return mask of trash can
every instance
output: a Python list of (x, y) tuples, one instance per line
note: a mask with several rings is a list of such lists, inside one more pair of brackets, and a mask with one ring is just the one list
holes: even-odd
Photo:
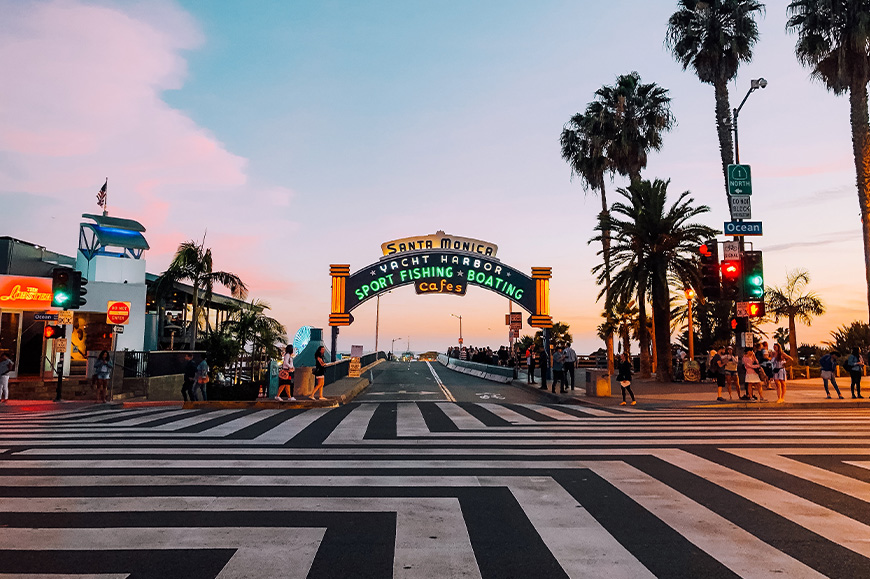
[(314, 384), (313, 367), (302, 366), (300, 367), (296, 367), (294, 371), (294, 395), (309, 396), (314, 392)]
[(611, 378), (605, 369), (590, 369), (585, 371), (586, 383), (586, 395), (592, 397), (611, 397)]

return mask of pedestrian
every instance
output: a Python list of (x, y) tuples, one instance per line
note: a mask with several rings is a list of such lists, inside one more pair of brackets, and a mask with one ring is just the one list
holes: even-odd
[(570, 378), (570, 389), (575, 390), (575, 370), (577, 359), (577, 355), (570, 342), (568, 342), (564, 351), (563, 371), (564, 371), (566, 379)]
[(626, 394), (627, 393), (631, 396), (631, 405), (636, 405), (636, 400), (631, 387), (632, 370), (633, 370), (631, 361), (627, 353), (623, 353), (622, 358), (618, 366), (618, 371), (617, 380), (619, 381), (622, 391), (622, 401), (619, 405), (627, 405)]
[(723, 389), (727, 386), (729, 396), (729, 400), (733, 400), (730, 384), (726, 383), (726, 378), (723, 367), (724, 365), (723, 357), (725, 353), (724, 347), (719, 350), (711, 350), (709, 354), (708, 376), (715, 380), (717, 385), (717, 401), (724, 402)]
[(547, 390), (547, 382), (549, 371), (550, 363), (548, 354), (543, 347), (539, 349), (536, 349), (538, 353), (538, 364), (540, 368), (541, 378), (541, 385), (540, 389)]
[(777, 392), (777, 403), (783, 403), (785, 398), (787, 383), (786, 365), (794, 359), (787, 354), (786, 355), (779, 343), (774, 343), (774, 353), (772, 359), (772, 365), (774, 373), (773, 378)]
[(185, 402), (189, 400), (194, 401), (196, 400), (193, 392), (193, 388), (196, 377), (197, 364), (193, 360), (193, 353), (187, 352), (183, 355), (186, 361), (183, 373), (183, 383), (181, 392)]
[(736, 357), (733, 353), (733, 347), (729, 345), (725, 349), (725, 353), (722, 357), (722, 370), (725, 376), (726, 385), (730, 395), (732, 384), (734, 387), (735, 392), (741, 400), (750, 400), (749, 395), (741, 396), (738, 374), (738, 361)]
[(285, 349), (285, 353), (283, 357), (282, 364), (279, 374), (279, 389), (274, 399), (282, 402), (281, 393), (285, 390), (289, 395), (288, 401), (296, 401), (293, 391), (293, 374), (295, 370), (293, 363), (293, 346), (288, 344)]
[(833, 351), (821, 357), (819, 361), (821, 369), (821, 376), (827, 399), (831, 399), (828, 383), (830, 381), (834, 388), (837, 394), (839, 399), (844, 399), (838, 387), (835, 374), (838, 362), (839, 352)]
[(536, 349), (534, 345), (530, 345), (526, 352), (527, 372), (527, 380), (529, 384), (536, 384), (535, 378), (534, 374), (536, 365), (535, 364)]
[(196, 393), (197, 389), (201, 389), (202, 401), (207, 401), (207, 385), (210, 380), (209, 375), (209, 367), (204, 356), (203, 358), (197, 366), (194, 378), (194, 384), (192, 389), (192, 393), (194, 400), (197, 400)]
[(865, 363), (859, 348), (855, 347), (850, 355), (847, 359), (844, 366), (849, 373), (851, 378), (851, 382), (850, 386), (852, 398), (863, 398), (860, 391), (860, 385)]
[(552, 389), (555, 394), (556, 390), (556, 383), (559, 382), (560, 386), (559, 392), (563, 393), (567, 392), (564, 375), (564, 355), (561, 346), (557, 346), (553, 355), (553, 380)]
[(95, 362), (93, 380), (97, 395), (97, 401), (101, 403), (108, 403), (107, 389), (108, 381), (111, 377), (112, 368), (112, 364), (110, 360), (108, 351), (102, 350)]
[(9, 388), (8, 384), (9, 380), (9, 374), (13, 371), (15, 366), (13, 361), (9, 357), (5, 351), (0, 353), (0, 403), (8, 403), (9, 392)]
[[(744, 353), (742, 361), (745, 371), (745, 383), (748, 395), (750, 395), (752, 400), (766, 401), (763, 395), (762, 384), (762, 380), (760, 376), (762, 369), (756, 358), (755, 354), (751, 349), (747, 349)], [(757, 390), (757, 397), (755, 393)]]
[(756, 358), (761, 368), (759, 375), (762, 381), (764, 389), (774, 389), (770, 384), (770, 380), (773, 374), (770, 362), (770, 356), (768, 342), (763, 341), (756, 352)]
[(312, 399), (325, 400), (327, 399), (323, 396), (323, 391), (325, 380), (325, 363), (324, 359), (325, 353), (325, 346), (321, 346), (316, 350), (315, 357), (315, 366), (313, 373), (315, 380), (315, 386), (312, 395)]

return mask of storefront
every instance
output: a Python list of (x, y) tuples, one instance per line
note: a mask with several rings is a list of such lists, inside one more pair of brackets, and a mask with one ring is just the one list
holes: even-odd
[(45, 313), (51, 308), (51, 278), (26, 276), (0, 275), (0, 351), (6, 352), (14, 361), (16, 365), (11, 377), (40, 377), (47, 367), (51, 368), (45, 356), (46, 346), (50, 346), (43, 337), (45, 322), (36, 319), (36, 314)]

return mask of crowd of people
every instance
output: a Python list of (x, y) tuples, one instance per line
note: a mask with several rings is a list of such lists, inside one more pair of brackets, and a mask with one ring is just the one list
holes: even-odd
[(558, 343), (554, 345), (552, 355), (552, 368), (550, 368), (550, 356), (545, 355), (543, 346), (530, 345), (524, 352), (518, 344), (513, 347), (501, 346), (497, 351), (493, 351), (490, 347), (482, 348), (460, 346), (447, 348), (447, 357), (485, 364), (510, 367), (514, 368), (514, 377), (518, 377), (518, 370), (524, 361), (527, 369), (527, 379), (529, 384), (537, 384), (535, 370), (540, 369), (541, 389), (547, 390), (548, 370), (552, 370), (552, 391), (556, 393), (556, 385), (559, 384), (561, 394), (575, 389), (575, 370), (578, 356), (569, 343)]

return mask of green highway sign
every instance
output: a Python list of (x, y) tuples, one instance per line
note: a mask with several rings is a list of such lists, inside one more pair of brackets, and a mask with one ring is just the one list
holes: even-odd
[(728, 166), (728, 195), (752, 195), (751, 173), (751, 169), (749, 165), (738, 165), (732, 164)]

